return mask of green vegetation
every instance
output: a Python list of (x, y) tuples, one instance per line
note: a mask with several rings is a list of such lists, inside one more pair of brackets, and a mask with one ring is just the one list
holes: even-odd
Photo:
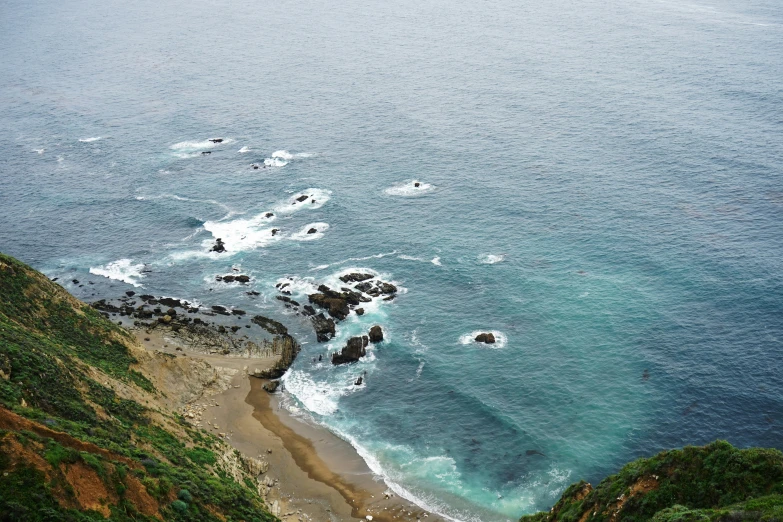
[(675, 522), (708, 521), (783, 520), (783, 453), (773, 449), (738, 449), (724, 441), (717, 441), (703, 447), (691, 447), (663, 452), (651, 458), (637, 460), (626, 465), (616, 474), (604, 479), (595, 489), (583, 482), (572, 485), (566, 490), (550, 512), (521, 517), (523, 522), (546, 521), (638, 521)]
[(194, 429), (166, 411), (153, 412), (135, 400), (119, 396), (101, 373), (136, 391), (134, 397), (157, 393), (151, 382), (136, 370), (131, 335), (32, 269), (10, 257), (0, 254), (0, 457), (0, 520), (63, 521), (113, 520), (120, 521), (277, 521), (268, 511), (249, 477), (233, 478), (219, 467), (217, 453), (228, 450), (215, 436)]

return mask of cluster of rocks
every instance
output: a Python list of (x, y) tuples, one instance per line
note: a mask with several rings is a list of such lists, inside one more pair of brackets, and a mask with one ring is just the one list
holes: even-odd
[(220, 275), (216, 276), (216, 281), (221, 281), (227, 283), (238, 282), (236, 283), (246, 284), (250, 282), (250, 278), (248, 275), (240, 274), (237, 275), (231, 274), (227, 275), (220, 276)]
[[(298, 352), (298, 345), (288, 334), (286, 327), (277, 321), (257, 315), (248, 321), (244, 310), (217, 305), (206, 308), (193, 307), (188, 302), (177, 299), (164, 297), (157, 298), (151, 295), (136, 296), (133, 291), (129, 291), (120, 299), (109, 303), (105, 298), (90, 304), (108, 318), (119, 316), (132, 319), (134, 326), (148, 330), (162, 327), (175, 334), (190, 346), (198, 346), (204, 353), (228, 355), (232, 353), (265, 353), (286, 355), (288, 368)], [(276, 337), (271, 340), (251, 340), (244, 336), (235, 335), (243, 328), (251, 328), (253, 323)], [(210, 317), (223, 316), (232, 318), (237, 324), (220, 324), (207, 322)]]
[[(286, 282), (278, 283), (276, 287), (282, 295), (276, 296), (286, 307), (310, 318), (316, 334), (318, 342), (326, 342), (335, 336), (335, 322), (345, 320), (352, 311), (358, 315), (363, 315), (365, 311), (360, 305), (371, 301), (375, 297), (386, 296), (382, 299), (389, 301), (395, 298), (398, 290), (396, 286), (390, 283), (378, 280), (371, 281), (376, 277), (372, 274), (350, 273), (339, 278), (343, 283), (352, 284), (353, 288), (343, 287), (338, 291), (323, 284), (318, 287), (317, 292), (308, 295), (309, 304), (302, 305), (290, 297), (290, 283)], [(318, 312), (317, 307), (325, 312)]]
[(490, 344), (494, 344), (496, 341), (494, 334), (490, 332), (486, 333), (481, 333), (476, 336), (475, 341), (479, 343)]
[[(356, 362), (362, 357), (366, 356), (366, 349), (369, 343), (380, 343), (383, 339), (383, 333), (380, 326), (374, 325), (370, 330), (368, 335), (353, 337), (348, 340), (346, 346), (339, 352), (333, 353), (331, 361), (333, 365), (346, 364)], [(356, 384), (361, 384), (361, 376)]]

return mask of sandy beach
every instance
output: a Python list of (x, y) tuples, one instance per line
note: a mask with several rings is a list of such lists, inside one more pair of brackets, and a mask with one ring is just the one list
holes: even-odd
[(182, 342), (164, 330), (145, 331), (135, 328), (134, 333), (146, 350), (202, 359), (231, 378), (223, 383), (224, 390), (212, 390), (187, 405), (188, 411), (197, 411), (201, 414), (189, 421), (219, 436), (245, 455), (269, 462), (269, 470), (263, 475), (268, 492), (265, 498), (270, 508), (277, 502), (281, 521), (343, 521), (356, 520), (399, 521), (441, 521), (442, 517), (429, 513), (393, 493), (380, 478), (373, 473), (352, 446), (322, 427), (293, 416), (280, 406), (282, 395), (280, 391), (270, 394), (262, 388), (267, 381), (248, 375), (255, 371), (272, 367), (277, 360), (276, 356), (261, 357), (231, 356), (195, 353)]

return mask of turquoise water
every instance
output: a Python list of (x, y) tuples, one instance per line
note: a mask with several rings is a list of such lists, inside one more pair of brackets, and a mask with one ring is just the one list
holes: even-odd
[[(685, 3), (676, 2), (345, 2), (341, 3), (77, 2), (3, 2), (0, 10), (0, 250), (32, 263), (84, 299), (115, 297), (135, 284), (147, 292), (242, 308), (282, 319), (305, 345), (302, 355), (285, 378), (288, 408), (315, 419), (350, 441), (397, 492), (456, 520), (504, 521), (551, 505), (568, 484), (582, 478), (596, 482), (630, 459), (666, 448), (724, 438), (739, 446), (782, 446), (783, 400), (780, 368), (783, 333), (783, 7), (772, 1)], [(298, 295), (351, 269), (372, 270), (405, 289), (393, 303), (374, 303), (365, 316), (344, 321), (334, 342), (318, 345), (308, 322), (285, 311), (274, 298), (276, 282), (291, 277)], [(336, 368), (312, 362), (375, 323), (383, 325), (388, 338), (356, 366)], [(213, 279), (234, 267), (251, 275), (258, 299)], [(489, 349), (470, 342), (469, 333), (494, 330), (502, 342)], [(226, 240), (230, 253), (206, 254), (216, 235)], [(317, 196), (317, 203), (293, 208), (290, 200), (301, 193)], [(353, 386), (357, 374), (367, 371), (366, 386)]]

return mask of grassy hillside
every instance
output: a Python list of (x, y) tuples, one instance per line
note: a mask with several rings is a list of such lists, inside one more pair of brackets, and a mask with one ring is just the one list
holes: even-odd
[(159, 393), (150, 381), (134, 368), (139, 349), (129, 334), (31, 268), (10, 257), (0, 254), (0, 520), (53, 521), (114, 520), (273, 521), (278, 520), (267, 512), (245, 459), (218, 439), (202, 431), (194, 430), (177, 416), (157, 407)]
[(549, 513), (540, 513), (520, 518), (522, 522), (559, 521), (563, 522), (616, 521), (693, 522), (700, 521), (783, 521), (783, 452), (771, 449), (738, 449), (724, 441), (717, 441), (703, 447), (687, 447), (681, 450), (666, 451), (648, 459), (639, 459), (624, 466), (620, 472), (605, 479), (595, 488), (584, 482), (574, 484), (567, 489)]

